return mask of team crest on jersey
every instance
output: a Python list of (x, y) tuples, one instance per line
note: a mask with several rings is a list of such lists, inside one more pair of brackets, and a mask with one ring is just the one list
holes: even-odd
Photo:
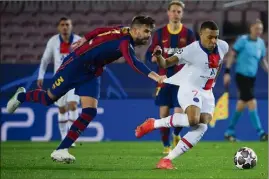
[(180, 44), (182, 45), (186, 45), (187, 40), (185, 39), (187, 38), (180, 38)]
[(179, 48), (177, 52), (175, 53), (180, 54), (184, 51), (183, 50), (182, 47), (180, 50)]
[(193, 101), (198, 103), (199, 102), (199, 98), (195, 97), (194, 96)]

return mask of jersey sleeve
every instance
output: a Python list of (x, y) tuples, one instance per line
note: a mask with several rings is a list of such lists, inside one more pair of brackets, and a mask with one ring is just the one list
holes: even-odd
[(239, 37), (236, 41), (233, 46), (233, 50), (237, 52), (237, 53), (241, 51), (244, 47), (245, 42), (243, 41), (245, 41), (243, 37)]
[(137, 56), (136, 58), (134, 50), (133, 48), (129, 42), (128, 40), (124, 40), (120, 43), (120, 47), (119, 48), (123, 56), (127, 62), (133, 69), (139, 73), (143, 74), (147, 76), (151, 71), (144, 63), (137, 59)]
[(53, 43), (51, 38), (47, 43), (46, 48), (41, 59), (41, 61), (39, 70), (38, 79), (43, 79), (48, 65), (51, 61), (53, 56)]
[(91, 31), (84, 35), (85, 39), (88, 40), (92, 39), (93, 38), (102, 33), (104, 33), (112, 30), (119, 29), (122, 27), (120, 26), (116, 26), (114, 27), (110, 27), (96, 28), (95, 30)]
[(194, 54), (195, 53), (194, 48), (195, 47), (191, 44), (192, 45), (189, 45), (185, 47), (178, 50), (173, 56), (176, 56), (177, 57), (179, 61), (178, 64), (189, 63), (193, 63), (193, 59), (192, 61), (193, 57), (192, 59), (191, 54)]
[(156, 31), (153, 35), (153, 37), (150, 45), (148, 49), (147, 48), (146, 56), (146, 58), (145, 56), (147, 62), (152, 63), (152, 60), (151, 62), (152, 58), (152, 54), (154, 50), (154, 49), (158, 44), (159, 39), (158, 41), (158, 35)]

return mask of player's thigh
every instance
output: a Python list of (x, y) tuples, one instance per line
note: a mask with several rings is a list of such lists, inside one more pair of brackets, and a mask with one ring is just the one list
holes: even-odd
[(54, 75), (49, 86), (49, 92), (58, 99), (62, 96), (66, 94), (70, 89), (74, 88), (77, 79), (79, 79), (79, 76), (76, 76), (76, 66), (77, 64), (73, 61), (76, 61), (72, 55), (68, 55), (65, 59), (65, 62), (69, 64), (64, 65), (64, 63), (58, 68), (62, 70), (60, 70)]
[(99, 76), (98, 78), (94, 78), (78, 85), (77, 86), (75, 89), (75, 94), (81, 97), (80, 98), (82, 108), (92, 107), (90, 108), (97, 108), (98, 103), (97, 103), (100, 96), (100, 86), (101, 80)]
[(160, 106), (159, 108), (159, 112), (160, 118), (163, 118), (169, 116), (169, 110), (170, 110), (169, 106)]
[(181, 100), (177, 98), (179, 87), (180, 86), (172, 85), (171, 88), (171, 97), (172, 105), (174, 109), (174, 113), (183, 113), (183, 110), (179, 104), (179, 100)]
[(202, 100), (202, 104), (201, 113), (203, 113), (210, 114), (212, 117), (215, 109), (215, 98), (213, 94), (212, 90), (205, 90), (201, 92)]
[(164, 87), (160, 88), (158, 86), (155, 99), (155, 105), (158, 106), (168, 106), (170, 109), (172, 106), (171, 95), (171, 91), (169, 86), (167, 83)]
[(186, 112), (186, 109), (190, 106), (195, 106), (201, 109), (202, 105), (202, 100), (201, 95), (199, 90), (193, 87), (189, 86), (180, 86), (178, 90), (177, 98), (180, 105), (184, 112)]

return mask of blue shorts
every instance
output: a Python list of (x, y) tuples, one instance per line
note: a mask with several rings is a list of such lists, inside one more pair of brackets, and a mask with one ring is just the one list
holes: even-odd
[(62, 64), (59, 68), (55, 75), (53, 76), (52, 81), (49, 88), (51, 93), (59, 99), (62, 96), (72, 89), (75, 88), (75, 93), (79, 96), (88, 96), (97, 99), (100, 97), (100, 85), (101, 81), (99, 76), (96, 75), (96, 70), (101, 68), (100, 67), (96, 67), (92, 65), (88, 65), (82, 62), (82, 57), (77, 56), (73, 53), (71, 53), (63, 60)]
[(158, 106), (169, 106), (169, 108), (181, 107), (179, 106), (177, 95), (179, 87), (175, 85), (167, 84), (165, 84), (165, 86), (161, 88), (159, 87), (157, 87), (156, 97), (155, 100), (155, 104)]

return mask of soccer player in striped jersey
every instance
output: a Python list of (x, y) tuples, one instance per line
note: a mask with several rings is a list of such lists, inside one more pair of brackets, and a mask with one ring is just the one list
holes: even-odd
[(136, 16), (132, 21), (130, 29), (122, 27), (110, 27), (98, 28), (88, 33), (81, 39), (71, 46), (75, 50), (66, 57), (53, 78), (49, 88), (47, 91), (39, 89), (26, 92), (24, 88), (19, 88), (13, 97), (9, 101), (7, 105), (7, 109), (9, 113), (13, 113), (22, 102), (33, 102), (45, 105), (50, 105), (71, 89), (75, 88), (75, 94), (79, 95), (82, 107), (82, 113), (72, 125), (67, 135), (55, 151), (52, 152), (51, 157), (54, 161), (67, 163), (75, 161), (75, 157), (68, 152), (68, 148), (72, 145), (86, 128), (96, 115), (99, 96), (100, 94), (100, 84), (97, 79), (103, 72), (103, 67), (109, 64), (123, 56), (129, 65), (136, 71), (144, 75), (157, 82), (162, 82), (167, 76), (161, 76), (151, 70), (135, 56), (134, 46), (145, 45), (151, 36), (152, 31), (155, 25), (155, 21), (151, 17), (143, 16)]
[[(161, 46), (163, 51), (163, 57), (167, 58), (173, 55), (178, 49), (186, 46), (190, 44), (195, 40), (195, 36), (193, 32), (184, 25), (181, 22), (183, 15), (183, 11), (185, 7), (184, 3), (180, 1), (171, 1), (168, 6), (167, 14), (169, 19), (169, 23), (163, 27), (159, 28), (153, 35), (152, 43), (148, 49), (146, 56), (147, 61), (151, 63), (156, 63), (156, 57), (152, 56), (153, 51), (156, 46)], [(157, 84), (155, 103), (159, 108), (159, 112), (160, 118), (168, 117), (170, 108), (174, 108), (174, 112), (179, 113), (183, 112), (177, 100), (178, 86), (170, 84), (166, 84)], [(163, 143), (164, 147), (163, 153), (168, 154), (171, 150), (170, 139), (169, 141), (170, 133), (170, 128), (160, 128), (161, 135), (161, 139)], [(168, 78), (173, 75), (181, 69), (183, 65), (175, 65), (166, 69), (164, 68), (158, 67), (157, 72), (161, 75), (167, 75)], [(173, 133), (173, 146), (177, 146), (176, 145), (180, 139), (180, 135), (179, 134), (182, 128), (180, 127), (175, 127)]]

